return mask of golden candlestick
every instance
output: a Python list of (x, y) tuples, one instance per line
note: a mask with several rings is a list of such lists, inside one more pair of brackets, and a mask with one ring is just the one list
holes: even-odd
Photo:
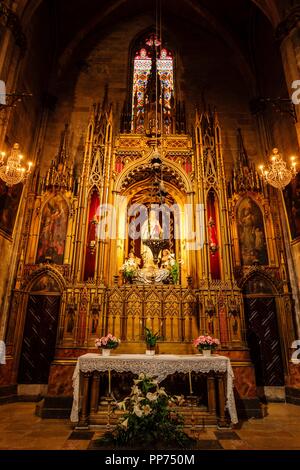
[(108, 393), (110, 397), (111, 394), (111, 371), (112, 370), (108, 369)]
[(191, 396), (193, 394), (192, 383), (191, 371), (189, 371), (189, 382), (190, 392)]

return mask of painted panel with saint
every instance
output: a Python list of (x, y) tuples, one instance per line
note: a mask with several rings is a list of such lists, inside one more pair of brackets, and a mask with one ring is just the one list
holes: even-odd
[(18, 211), (23, 185), (20, 183), (9, 188), (4, 182), (0, 180), (0, 229), (6, 234), (10, 236), (12, 235)]
[(57, 195), (46, 204), (43, 211), (40, 231), (37, 254), (37, 264), (49, 260), (56, 264), (63, 264), (68, 216), (68, 207), (66, 202), (62, 196)]
[(238, 231), (241, 260), (241, 264), (245, 266), (250, 266), (255, 264), (266, 265), (268, 264), (268, 258), (264, 226), (263, 217), (262, 213), (259, 207), (250, 197), (243, 199), (239, 205), (237, 213)]

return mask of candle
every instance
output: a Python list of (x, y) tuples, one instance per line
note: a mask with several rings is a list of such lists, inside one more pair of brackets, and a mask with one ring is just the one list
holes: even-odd
[(108, 369), (108, 392), (110, 396), (111, 394), (111, 371), (112, 370)]
[(189, 381), (190, 393), (192, 396), (193, 392), (192, 387), (192, 382), (191, 371), (189, 371)]

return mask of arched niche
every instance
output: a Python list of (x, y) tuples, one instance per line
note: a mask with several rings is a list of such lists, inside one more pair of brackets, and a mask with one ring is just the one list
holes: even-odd
[(219, 209), (219, 202), (218, 197), (216, 193), (213, 189), (209, 189), (207, 196), (207, 221), (208, 241), (209, 249), (210, 271), (212, 279), (221, 279), (220, 247), (219, 224), (220, 224)]
[(84, 281), (88, 280), (89, 278), (93, 278), (95, 273), (96, 259), (96, 254), (97, 226), (99, 221), (100, 215), (100, 196), (97, 188), (93, 186), (89, 194), (88, 201), (87, 226), (85, 247), (84, 270)]

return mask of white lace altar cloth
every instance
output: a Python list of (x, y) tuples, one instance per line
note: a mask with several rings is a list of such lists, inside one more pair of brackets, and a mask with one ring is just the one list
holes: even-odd
[(175, 372), (184, 373), (195, 372), (208, 373), (211, 371), (225, 373), (227, 377), (226, 388), (226, 404), (231, 420), (234, 424), (238, 422), (233, 388), (234, 376), (229, 358), (223, 356), (215, 355), (209, 357), (205, 357), (201, 355), (161, 355), (147, 356), (143, 354), (124, 354), (108, 356), (109, 357), (91, 353), (79, 356), (73, 376), (73, 402), (70, 420), (77, 423), (79, 419), (80, 371), (85, 372), (99, 371), (100, 372), (110, 370), (118, 372), (131, 372), (134, 374), (144, 373), (156, 378), (160, 382)]

